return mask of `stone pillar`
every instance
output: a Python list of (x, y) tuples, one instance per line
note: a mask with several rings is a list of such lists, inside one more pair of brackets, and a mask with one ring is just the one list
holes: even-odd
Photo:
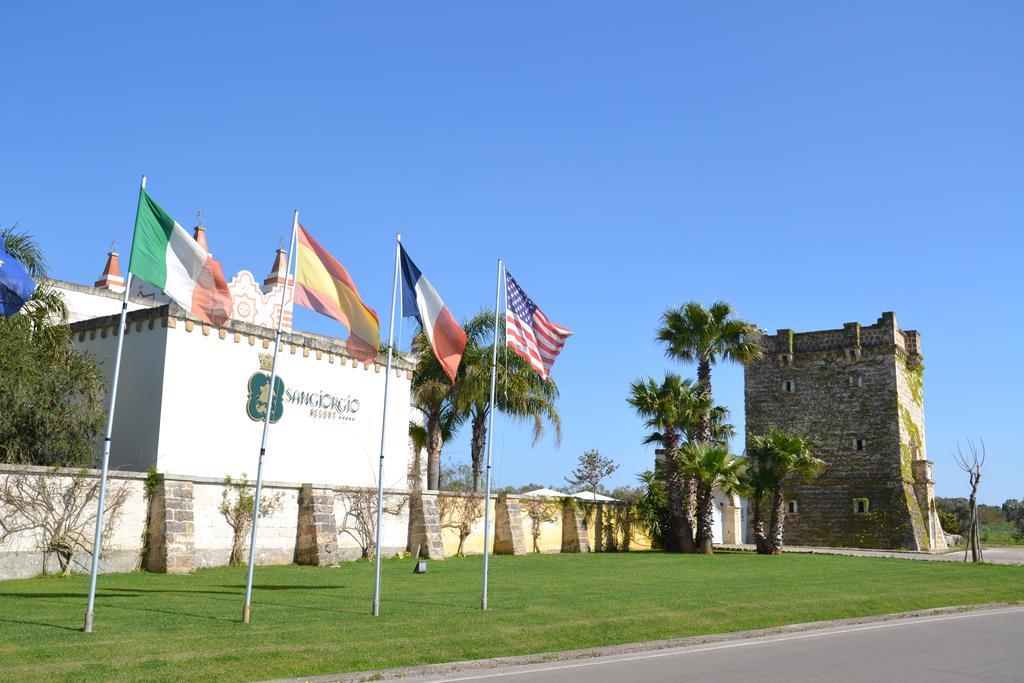
[(932, 462), (924, 459), (911, 461), (914, 480), (914, 490), (929, 537), (929, 547), (933, 550), (948, 549), (938, 516), (934, 500), (934, 481), (932, 477)]
[(410, 530), (409, 539), (412, 546), (420, 545), (420, 557), (428, 559), (440, 560), (444, 559), (444, 552), (441, 533), (440, 518), (436, 492), (421, 491), (423, 492), (412, 492), (410, 496), (410, 511), (409, 520)]
[(591, 552), (585, 513), (581, 504), (577, 503), (571, 499), (565, 499), (562, 505), (562, 532), (561, 553), (587, 553)]
[(526, 555), (526, 546), (518, 497), (501, 494), (497, 500), (495, 508), (495, 532), (493, 554), (514, 555)]
[(149, 571), (163, 573), (187, 573), (196, 569), (193, 500), (193, 484), (189, 481), (166, 480), (164, 474), (159, 474), (150, 503), (149, 542), (145, 568)]
[(340, 558), (337, 537), (337, 526), (334, 510), (334, 492), (330, 489), (314, 489), (312, 484), (303, 484), (300, 489), (298, 500), (298, 521), (295, 560), (299, 565), (327, 566), (338, 563)]

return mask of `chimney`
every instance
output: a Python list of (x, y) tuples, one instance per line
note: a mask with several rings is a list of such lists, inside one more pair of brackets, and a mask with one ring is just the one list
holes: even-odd
[(195, 226), (193, 237), (198, 244), (207, 254), (212, 256), (209, 251), (205, 233), (205, 228), (200, 224)]
[(117, 251), (113, 249), (108, 254), (106, 264), (100, 278), (93, 284), (96, 288), (108, 290), (119, 294), (125, 292), (125, 281), (120, 272), (119, 263), (119, 255)]
[(264, 287), (271, 287), (278, 284), (285, 284), (288, 258), (287, 251), (282, 248), (278, 248), (276, 252), (275, 260), (270, 274), (263, 281)]

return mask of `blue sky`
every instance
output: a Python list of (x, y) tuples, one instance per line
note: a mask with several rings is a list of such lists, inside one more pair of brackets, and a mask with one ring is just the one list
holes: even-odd
[[(41, 240), (58, 278), (94, 281), (112, 238), (128, 250), (139, 175), (148, 173), (151, 193), (184, 224), (203, 210), (212, 250), (230, 274), (244, 267), (263, 275), (296, 207), (305, 225), (348, 267), (368, 303), (387, 318), (395, 232), (458, 316), (490, 306), (497, 256), (553, 319), (577, 332), (555, 367), (566, 434), (558, 450), (547, 438), (531, 449), (526, 431), (499, 420), (494, 454), (498, 484), (560, 482), (583, 450), (596, 447), (622, 465), (610, 484), (628, 483), (653, 460), (624, 398), (633, 377), (694, 369), (668, 361), (652, 336), (666, 306), (725, 299), (761, 327), (807, 330), (870, 322), (893, 309), (901, 326), (923, 332), (928, 450), (940, 495), (966, 495), (966, 481), (949, 456), (957, 440), (984, 437), (990, 456), (983, 501), (1024, 496), (1020, 344), (1024, 336), (1018, 279), (1024, 199), (1023, 7), (1013, 2), (796, 3), (398, 3), (379, 11), (338, 3), (173, 3), (74, 4), (4, 3), (0, 11), (0, 226), (17, 222)], [(715, 392), (742, 427), (742, 370), (723, 366), (714, 372)], [(296, 325), (326, 334), (339, 331), (330, 321), (303, 312)], [(469, 458), (467, 434), (446, 449), (452, 460)]]

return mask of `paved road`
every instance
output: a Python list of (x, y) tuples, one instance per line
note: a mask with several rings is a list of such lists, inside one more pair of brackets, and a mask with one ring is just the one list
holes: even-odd
[[(798, 546), (785, 546), (784, 551), (788, 553), (804, 553), (827, 554), (873, 557), (887, 557), (903, 559), (911, 559), (941, 561), (953, 561), (964, 562), (964, 550), (950, 552), (934, 553), (902, 551), (870, 550)], [(1024, 564), (1024, 546), (1001, 546), (983, 549), (985, 562), (1000, 564)], [(735, 549), (754, 550), (754, 545), (746, 544), (742, 545), (723, 545), (718, 547)]]
[(695, 681), (720, 681), (732, 683), (748, 681), (843, 681), (899, 681), (937, 683), (943, 681), (1024, 681), (1024, 606), (985, 611), (958, 613), (866, 624), (689, 647), (481, 671), (418, 680), (449, 681), (506, 681), (510, 683), (558, 682), (577, 683)]

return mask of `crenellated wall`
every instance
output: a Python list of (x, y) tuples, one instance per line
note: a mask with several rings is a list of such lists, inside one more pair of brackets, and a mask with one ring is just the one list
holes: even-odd
[(934, 489), (924, 444), (923, 371), (920, 333), (899, 329), (894, 314), (887, 311), (871, 326), (847, 322), (842, 329), (797, 333), (788, 329), (753, 337), (763, 350), (764, 358), (745, 367), (746, 440), (773, 427), (810, 434), (818, 443), (816, 454), (827, 462), (822, 475), (809, 482), (794, 480), (787, 485), (787, 501), (795, 501), (796, 510), (786, 516), (786, 541), (793, 544), (915, 549), (919, 550), (945, 548), (944, 539), (934, 507)]

